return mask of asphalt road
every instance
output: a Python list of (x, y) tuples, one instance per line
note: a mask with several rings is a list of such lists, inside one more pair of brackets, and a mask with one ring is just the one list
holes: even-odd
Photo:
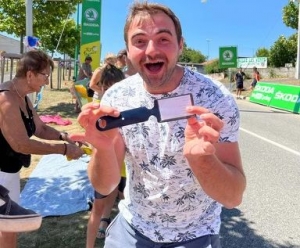
[(292, 248), (300, 248), (300, 115), (295, 114), (251, 103), (246, 100), (238, 100), (241, 117), (240, 140), (240, 147), (242, 155), (244, 167), (247, 179), (247, 187), (242, 204), (237, 208), (230, 210), (224, 209), (222, 215), (222, 220), (221, 237), (223, 248)]

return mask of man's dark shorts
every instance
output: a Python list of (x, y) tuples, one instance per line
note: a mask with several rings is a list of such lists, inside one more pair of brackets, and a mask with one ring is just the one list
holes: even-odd
[(257, 80), (253, 80), (253, 83), (252, 81), (251, 85), (254, 89), (257, 83)]
[(244, 82), (237, 82), (236, 85), (237, 89), (243, 89), (244, 88), (243, 83)]

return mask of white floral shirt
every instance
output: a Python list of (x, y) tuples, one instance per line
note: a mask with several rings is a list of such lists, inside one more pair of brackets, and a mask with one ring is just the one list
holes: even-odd
[[(126, 198), (119, 203), (120, 212), (129, 223), (138, 231), (155, 242), (178, 242), (192, 239), (209, 234), (219, 234), (221, 205), (211, 198), (204, 192), (191, 170), (183, 154), (184, 138), (184, 131), (186, 124), (186, 119), (161, 123), (157, 122), (156, 117), (151, 116), (148, 121), (122, 127), (120, 131), (124, 139), (126, 147), (125, 161), (126, 165), (127, 182), (124, 194)], [(234, 142), (238, 140), (239, 118), (239, 112), (235, 101), (224, 85), (205, 76), (185, 68), (183, 77), (179, 86), (173, 91), (163, 95), (152, 95), (145, 90), (142, 78), (137, 74), (116, 84), (109, 89), (102, 99), (101, 104), (115, 107), (121, 111), (141, 107), (152, 108), (154, 100), (167, 97), (192, 93), (195, 105), (207, 108), (224, 121), (225, 125), (221, 133), (220, 142)]]

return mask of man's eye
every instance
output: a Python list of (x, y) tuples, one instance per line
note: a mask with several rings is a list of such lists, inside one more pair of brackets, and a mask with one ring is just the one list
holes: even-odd
[(140, 45), (145, 43), (146, 41), (145, 40), (140, 38), (135, 38), (137, 39), (133, 39), (132, 43), (135, 45)]
[(138, 40), (137, 39), (136, 44), (144, 44), (146, 42), (143, 40)]
[(160, 41), (166, 43), (164, 42), (168, 42), (170, 40), (166, 38), (161, 38)]

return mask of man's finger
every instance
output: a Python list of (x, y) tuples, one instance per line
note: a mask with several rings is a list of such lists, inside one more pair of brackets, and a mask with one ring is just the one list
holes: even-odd
[(191, 114), (193, 114), (200, 115), (205, 113), (209, 113), (209, 110), (205, 108), (198, 106), (188, 106), (187, 108), (186, 106), (186, 111)]
[(223, 128), (224, 124), (222, 120), (221, 120), (215, 115), (211, 113), (205, 113), (200, 116), (201, 120), (205, 121), (206, 125), (207, 125), (218, 131), (219, 131)]
[(80, 142), (85, 143), (85, 137), (86, 139), (85, 134), (86, 133), (72, 133), (74, 134), (69, 134), (69, 138), (75, 142)]

